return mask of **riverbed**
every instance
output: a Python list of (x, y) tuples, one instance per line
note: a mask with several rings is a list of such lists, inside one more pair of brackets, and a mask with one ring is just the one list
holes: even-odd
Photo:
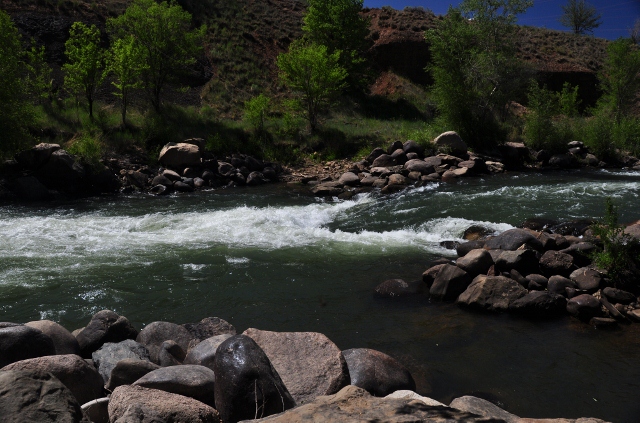
[(613, 331), (597, 330), (570, 318), (538, 322), (501, 315), (470, 313), (451, 304), (432, 302), (422, 294), (410, 299), (375, 299), (371, 293), (377, 284), (389, 278), (419, 279), (431, 260), (439, 256), (455, 257), (455, 253), (440, 246), (442, 240), (460, 240), (465, 229), (477, 223), (500, 233), (533, 216), (563, 220), (603, 216), (605, 198), (611, 196), (620, 209), (620, 222), (640, 220), (640, 172), (585, 170), (569, 172), (516, 173), (480, 178), (467, 178), (451, 184), (434, 184), (388, 196), (373, 193), (361, 194), (351, 201), (321, 200), (282, 185), (155, 197), (143, 194), (43, 204), (0, 205), (0, 311), (4, 321), (54, 320), (71, 330), (84, 326), (95, 312), (108, 308), (127, 317), (139, 329), (152, 321), (195, 322), (212, 315), (226, 319), (241, 332), (249, 327), (278, 331), (316, 331), (324, 333), (342, 349), (367, 346), (395, 356), (411, 370), (420, 393), (446, 403), (458, 396), (470, 394), (486, 398), (522, 417), (596, 417), (615, 422), (640, 422), (640, 323)]

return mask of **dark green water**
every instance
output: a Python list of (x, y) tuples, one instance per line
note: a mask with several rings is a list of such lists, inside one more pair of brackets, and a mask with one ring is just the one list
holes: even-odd
[(419, 279), (431, 258), (452, 253), (437, 246), (440, 241), (459, 239), (466, 227), (480, 222), (500, 232), (534, 216), (563, 219), (602, 216), (605, 197), (612, 196), (621, 209), (621, 221), (640, 220), (640, 173), (577, 172), (573, 173), (524, 174), (465, 180), (452, 185), (436, 185), (388, 197), (366, 195), (349, 202), (324, 202), (281, 186), (160, 198), (143, 196), (85, 200), (54, 205), (0, 206), (0, 320), (19, 322), (49, 318), (72, 330), (85, 325), (93, 313), (108, 308), (128, 317), (139, 328), (153, 321), (194, 322), (211, 315), (229, 320), (240, 332), (249, 327), (279, 331), (319, 331), (330, 337), (340, 348), (369, 347), (388, 353), (410, 367), (421, 393), (447, 403), (456, 396), (472, 394), (492, 399), (514, 414), (529, 417), (596, 417), (616, 422), (640, 422), (640, 324), (612, 332), (599, 331), (568, 318), (549, 322), (533, 322), (508, 316), (469, 313), (449, 304), (430, 303), (424, 296), (396, 301), (373, 299), (372, 289), (388, 278)]

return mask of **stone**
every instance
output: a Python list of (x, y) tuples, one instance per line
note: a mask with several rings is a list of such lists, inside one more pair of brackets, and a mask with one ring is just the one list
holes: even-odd
[(577, 219), (564, 222), (549, 228), (550, 231), (564, 236), (574, 236), (578, 237), (583, 235), (587, 229), (588, 229), (596, 222), (591, 219)]
[(152, 179), (151, 185), (153, 186), (162, 185), (166, 187), (169, 187), (173, 185), (173, 181), (168, 178), (165, 175), (161, 174), (156, 176)]
[(34, 358), (15, 362), (4, 367), (1, 371), (17, 370), (26, 371), (30, 371), (42, 374), (50, 373), (58, 379), (65, 386), (69, 389), (79, 403), (82, 404), (103, 396), (103, 380), (95, 368), (89, 364), (79, 356), (74, 354), (68, 354), (64, 355), (56, 355)]
[(386, 153), (384, 149), (377, 147), (366, 157), (366, 161), (369, 163), (373, 163), (377, 157), (378, 158), (381, 155)]
[(374, 289), (374, 296), (380, 298), (393, 298), (414, 295), (420, 292), (422, 283), (421, 281), (408, 283), (401, 279), (392, 279), (383, 282)]
[(184, 396), (155, 389), (150, 389), (133, 385), (125, 385), (115, 389), (109, 402), (108, 411), (111, 423), (159, 423), (163, 422), (184, 423), (220, 423), (220, 415), (215, 409), (199, 401)]
[(487, 249), (516, 250), (524, 245), (538, 251), (542, 251), (542, 244), (538, 239), (529, 232), (523, 229), (514, 228), (506, 231), (498, 235), (487, 240), (484, 245)]
[(19, 177), (11, 181), (9, 188), (13, 194), (21, 199), (29, 201), (45, 201), (53, 198), (53, 195), (46, 186), (39, 181), (35, 176), (24, 176), (23, 177)]
[(477, 225), (472, 225), (464, 231), (462, 238), (468, 241), (474, 241), (485, 237), (492, 234), (494, 232), (492, 229)]
[(422, 278), (423, 281), (426, 285), (427, 289), (430, 289), (433, 283), (439, 272), (445, 265), (450, 263), (444, 263), (442, 264), (438, 264), (429, 268), (423, 273)]
[(393, 166), (397, 165), (397, 162), (388, 154), (382, 154), (376, 158), (372, 163), (371, 167), (373, 168), (378, 167), (384, 167), (384, 168)]
[(205, 366), (213, 370), (213, 366), (216, 352), (219, 345), (235, 334), (225, 333), (226, 334), (216, 335), (204, 340), (199, 343), (188, 352), (183, 363), (184, 364), (192, 364)]
[(315, 186), (310, 191), (316, 196), (322, 197), (327, 196), (337, 196), (343, 192), (342, 185), (336, 182), (329, 182), (325, 183), (322, 183)]
[(177, 192), (193, 192), (195, 187), (190, 184), (183, 181), (178, 181), (174, 182), (173, 187)]
[(84, 168), (74, 157), (64, 150), (60, 149), (53, 152), (46, 163), (34, 173), (34, 176), (44, 185), (48, 188), (64, 193), (72, 195), (78, 194), (86, 188), (86, 173)]
[(43, 333), (39, 330), (23, 325), (12, 324), (11, 326), (0, 327), (0, 368), (12, 363), (23, 360), (44, 356), (55, 355), (55, 346), (51, 338)]
[(473, 175), (487, 174), (489, 171), (484, 161), (478, 158), (461, 162), (457, 165), (461, 168), (465, 168), (468, 170), (468, 174)]
[(398, 165), (404, 165), (407, 161), (408, 160), (405, 153), (402, 148), (400, 148), (395, 150), (391, 153), (391, 157), (397, 164)]
[(545, 252), (540, 259), (539, 263), (541, 272), (544, 276), (550, 277), (556, 275), (560, 275), (564, 277), (569, 277), (573, 270), (575, 269), (573, 257), (571, 255), (557, 251), (550, 250)]
[[(335, 395), (321, 397), (312, 403), (301, 406), (277, 416), (252, 421), (252, 423), (268, 422), (273, 423), (331, 422), (370, 422), (403, 423), (413, 422), (430, 423), (459, 422), (470, 423), (489, 422), (486, 418), (447, 407), (426, 405), (422, 400), (406, 398), (399, 399), (393, 398), (380, 398), (372, 396), (364, 389), (351, 385), (344, 388)], [(498, 419), (493, 423), (501, 423)]]
[(249, 186), (256, 186), (264, 184), (269, 182), (260, 171), (253, 171), (247, 176), (246, 180), (246, 184)]
[(545, 291), (532, 291), (526, 295), (512, 302), (509, 307), (509, 311), (518, 314), (534, 318), (551, 318), (566, 314), (566, 298), (560, 295)]
[(196, 323), (189, 323), (181, 325), (192, 335), (193, 339), (189, 346), (190, 349), (202, 341), (215, 336), (225, 334), (235, 335), (237, 333), (235, 327), (225, 320), (218, 317), (207, 317)]
[(609, 287), (605, 287), (602, 291), (603, 295), (610, 301), (615, 304), (615, 303), (627, 305), (632, 303), (636, 301), (635, 295), (629, 292), (620, 289)]
[(573, 271), (570, 275), (570, 279), (575, 282), (577, 288), (585, 291), (592, 294), (599, 290), (603, 282), (602, 274), (593, 269), (584, 267)]
[(556, 154), (551, 157), (548, 161), (548, 165), (552, 167), (556, 167), (564, 169), (575, 168), (579, 166), (579, 162), (573, 155), (569, 154)]
[(334, 394), (350, 383), (349, 371), (343, 355), (337, 346), (321, 333), (309, 332), (276, 332), (266, 331), (250, 328), (245, 331), (244, 335), (249, 336), (263, 350), (295, 401), (297, 405), (313, 401), (317, 396)]
[(172, 182), (180, 181), (181, 177), (178, 173), (174, 171), (169, 169), (165, 169), (162, 173), (162, 176)]
[(360, 183), (360, 179), (357, 174), (356, 174), (352, 172), (346, 172), (339, 178), (338, 182), (344, 185), (349, 186), (358, 186)]
[(594, 244), (587, 242), (579, 242), (568, 246), (564, 248), (560, 248), (560, 245), (558, 245), (559, 251), (563, 253), (571, 255), (574, 259), (574, 264), (580, 267), (584, 267), (588, 266), (592, 262), (591, 257), (594, 252), (599, 249)]
[(433, 144), (439, 151), (449, 153), (455, 156), (460, 157), (466, 155), (467, 151), (467, 146), (462, 139), (456, 132), (452, 131), (448, 131), (441, 134), (433, 140)]
[(567, 303), (567, 312), (580, 320), (586, 321), (588, 322), (591, 318), (600, 316), (602, 312), (601, 304), (599, 300), (591, 295), (587, 294), (581, 294), (570, 299)]
[(456, 302), (457, 304), (480, 310), (499, 311), (507, 311), (511, 303), (527, 294), (527, 290), (515, 280), (502, 276), (491, 276), (479, 275), (473, 280), (469, 286), (458, 298)]
[(80, 405), (70, 390), (61, 383), (56, 377), (49, 373), (42, 373), (37, 371), (15, 370), (0, 371), (0, 409), (2, 413), (1, 418), (3, 422), (12, 423), (28, 422), (33, 423), (57, 423), (61, 422), (78, 423), (90, 423), (83, 415)]
[[(451, 172), (457, 177), (465, 176), (470, 175), (469, 169), (465, 167), (460, 167), (462, 168), (458, 168), (450, 170), (447, 172)], [(444, 179), (444, 174), (443, 177)]]
[(393, 174), (389, 176), (387, 185), (399, 185), (404, 186), (409, 184), (409, 179), (404, 176), (400, 174)]
[(508, 251), (503, 251), (496, 261), (496, 268), (501, 272), (510, 272), (511, 270), (515, 270), (522, 275), (526, 276), (526, 275), (539, 272), (539, 266), (536, 251), (525, 249), (524, 250)]
[(616, 320), (612, 318), (598, 317), (594, 317), (590, 319), (589, 324), (597, 329), (608, 329), (612, 328), (617, 327), (617, 322)]
[(360, 184), (363, 186), (373, 186), (376, 181), (377, 179), (378, 181), (378, 177), (371, 175), (366, 175), (360, 182)]
[(171, 340), (167, 340), (162, 343), (158, 352), (158, 363), (161, 367), (176, 366), (182, 364), (186, 356), (185, 352), (176, 342)]
[(431, 165), (428, 164), (422, 160), (416, 159), (412, 159), (414, 160), (409, 160), (404, 164), (404, 168), (411, 172), (415, 171), (420, 173), (422, 175), (427, 175), (435, 172), (435, 168)]
[(143, 328), (135, 340), (145, 346), (149, 351), (150, 360), (159, 365), (159, 354), (160, 348), (163, 342), (169, 340), (175, 341), (184, 351), (188, 350), (190, 343), (195, 337), (184, 327), (174, 323), (157, 321), (159, 322), (153, 322)]
[(109, 397), (103, 397), (89, 402), (82, 405), (81, 408), (86, 417), (93, 423), (109, 423), (108, 407)]
[(89, 323), (76, 336), (80, 349), (82, 358), (91, 358), (93, 352), (97, 350), (105, 343), (117, 343), (129, 339), (135, 339), (138, 334), (137, 330), (133, 327), (126, 317), (120, 316), (114, 312), (109, 310), (102, 310), (94, 315)]
[(473, 249), (463, 257), (458, 258), (456, 262), (457, 266), (469, 274), (470, 277), (474, 277), (480, 274), (485, 274), (494, 263), (490, 253), (486, 250), (482, 249)]
[(157, 196), (160, 196), (169, 194), (170, 190), (167, 186), (163, 185), (153, 185), (149, 190), (150, 193)]
[(474, 240), (476, 241), (471, 241), (459, 244), (456, 248), (456, 252), (459, 257), (463, 257), (467, 254), (472, 250), (477, 249), (483, 249), (485, 242), (484, 240)]
[(112, 370), (120, 360), (131, 358), (141, 360), (149, 360), (149, 352), (145, 346), (135, 341), (129, 339), (118, 343), (106, 343), (98, 350), (94, 352), (92, 356), (95, 366), (102, 377), (105, 383), (107, 383), (111, 375)]
[(347, 363), (351, 380), (351, 385), (357, 386), (364, 389), (372, 395), (382, 397), (388, 395), (397, 390), (415, 390), (415, 382), (410, 373), (405, 367), (396, 360), (386, 354), (375, 350), (364, 348), (357, 348), (343, 351), (344, 357)]
[(230, 175), (237, 173), (235, 172), (235, 168), (232, 164), (225, 162), (219, 162), (218, 165), (218, 172), (220, 175), (227, 176), (232, 176)]
[(191, 166), (199, 166), (202, 162), (200, 147), (190, 143), (168, 143), (161, 150), (158, 160), (162, 165), (172, 169), (181, 170), (186, 167)]
[(640, 223), (635, 223), (628, 226), (624, 229), (624, 233), (637, 239), (640, 239)]
[(566, 288), (576, 288), (576, 284), (571, 280), (562, 276), (558, 275), (554, 275), (549, 278), (547, 288), (549, 292), (565, 296), (566, 298), (567, 294)]
[(489, 401), (479, 398), (471, 396), (464, 396), (455, 399), (450, 403), (449, 407), (462, 411), (493, 419), (502, 420), (508, 423), (518, 423), (519, 417), (504, 410)]
[(112, 391), (119, 386), (124, 385), (130, 385), (148, 373), (160, 368), (158, 365), (147, 360), (142, 360), (135, 358), (125, 358), (116, 363), (111, 372), (110, 377), (105, 387), (107, 390)]
[(543, 288), (547, 288), (548, 284), (548, 278), (544, 277), (543, 275), (537, 274), (530, 274), (525, 277), (528, 281), (529, 283), (533, 282), (537, 284), (539, 286)]
[(31, 170), (36, 170), (43, 166), (50, 158), (53, 152), (61, 149), (60, 145), (58, 144), (40, 143), (30, 149), (22, 151), (15, 155), (15, 159), (24, 169)]
[(251, 337), (244, 335), (235, 335), (223, 342), (218, 348), (214, 362), (214, 372), (216, 376), (215, 389), (215, 409), (219, 412), (223, 422), (235, 422), (245, 419), (253, 419), (265, 417), (282, 412), (295, 406), (295, 402), (285, 385), (265, 353)]
[(425, 148), (417, 143), (418, 142), (411, 140), (409, 140), (404, 143), (403, 144), (403, 150), (407, 155), (411, 153), (415, 153), (416, 154), (420, 157), (424, 157), (424, 154)]
[(57, 323), (49, 320), (41, 320), (39, 321), (34, 321), (26, 323), (25, 326), (31, 327), (40, 331), (51, 338), (54, 344), (56, 354), (60, 355), (67, 354), (75, 354), (80, 355), (80, 350), (79, 345), (75, 337), (66, 329)]
[(468, 273), (456, 266), (446, 264), (440, 271), (439, 271), (431, 287), (429, 292), (432, 297), (448, 301), (452, 301), (458, 298), (459, 295), (467, 289), (473, 278)]
[(139, 386), (151, 389), (156, 389), (192, 398), (210, 406), (214, 408), (215, 404), (214, 396), (215, 376), (214, 371), (204, 366), (196, 365), (183, 365), (179, 366), (167, 367), (158, 369), (148, 373), (133, 383), (133, 385)]
[(420, 401), (429, 406), (439, 406), (446, 407), (446, 405), (442, 403), (431, 398), (422, 396), (413, 391), (409, 390), (398, 390), (384, 397), (384, 398), (395, 399), (405, 399), (416, 400)]

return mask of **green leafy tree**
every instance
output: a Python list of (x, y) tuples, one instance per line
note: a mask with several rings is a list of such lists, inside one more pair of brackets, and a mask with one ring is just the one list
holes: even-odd
[(142, 85), (152, 105), (156, 111), (160, 111), (162, 91), (170, 80), (186, 70), (195, 63), (195, 56), (202, 50), (202, 41), (206, 28), (203, 26), (196, 29), (191, 29), (191, 15), (180, 7), (175, 1), (158, 3), (153, 0), (135, 0), (126, 10), (124, 14), (107, 22), (107, 26), (110, 32), (117, 38), (133, 37), (141, 55), (141, 61), (145, 65), (141, 72)]
[[(528, 113), (525, 118), (524, 134), (527, 145), (534, 149), (547, 149), (556, 152), (553, 144), (557, 136), (552, 119), (558, 113), (558, 107), (556, 94), (544, 87), (540, 87), (536, 81), (532, 81), (528, 93)], [(564, 149), (567, 149), (565, 144)]]
[(265, 130), (265, 123), (267, 115), (271, 102), (270, 98), (262, 94), (260, 94), (245, 102), (244, 109), (244, 117), (253, 128), (255, 133), (259, 135), (263, 134)]
[(116, 90), (114, 94), (121, 99), (121, 117), (123, 126), (126, 126), (126, 115), (132, 90), (141, 87), (140, 75), (147, 68), (142, 61), (143, 55), (140, 46), (131, 35), (114, 40), (108, 53), (108, 62), (107, 71), (114, 76), (114, 80), (112, 84)]
[(308, 0), (309, 7), (303, 19), (303, 29), (306, 39), (312, 43), (326, 46), (329, 54), (340, 51), (340, 59), (339, 64), (348, 72), (348, 79), (351, 89), (364, 86), (366, 79), (366, 61), (364, 56), (369, 47), (368, 37), (370, 21), (359, 13), (363, 10), (363, 0)]
[(315, 131), (318, 125), (318, 116), (323, 109), (330, 104), (331, 100), (346, 87), (345, 79), (348, 73), (340, 64), (340, 50), (329, 54), (327, 46), (316, 44), (308, 44), (300, 40), (291, 44), (288, 52), (280, 54), (277, 60), (277, 64), (280, 70), (280, 77), (293, 91), (297, 92), (304, 107), (311, 131)]
[(578, 108), (581, 102), (579, 99), (579, 94), (578, 92), (579, 86), (572, 87), (569, 82), (565, 82), (563, 85), (562, 91), (558, 94), (559, 110), (564, 116), (571, 118), (578, 116), (579, 112)]
[(31, 96), (39, 101), (45, 99), (52, 100), (53, 88), (52, 69), (46, 61), (45, 50), (44, 46), (36, 47), (34, 39), (31, 43), (31, 48), (25, 51), (26, 83), (27, 89)]
[(610, 43), (607, 49), (607, 57), (603, 67), (599, 75), (600, 84), (604, 92), (600, 102), (600, 107), (606, 109), (613, 114), (616, 122), (620, 122), (622, 118), (630, 114), (633, 105), (637, 94), (640, 89), (640, 50), (632, 44), (632, 40), (621, 38), (611, 43)]
[(567, 4), (561, 7), (563, 11), (563, 13), (559, 19), (559, 21), (562, 25), (571, 29), (576, 34), (581, 34), (590, 33), (601, 25), (601, 14), (597, 11), (595, 7), (583, 0), (569, 0)]
[(84, 95), (88, 103), (89, 116), (93, 119), (93, 105), (96, 92), (103, 80), (104, 76), (104, 50), (100, 44), (100, 32), (95, 25), (88, 26), (81, 22), (75, 22), (70, 29), (70, 36), (65, 45), (65, 54), (67, 57), (67, 61), (62, 67), (66, 74), (64, 80), (65, 86), (71, 91), (75, 93)]
[(0, 10), (0, 131), (0, 153), (10, 153), (16, 150), (24, 140), (28, 138), (27, 127), (30, 122), (32, 114), (26, 98), (25, 85), (23, 78), (22, 47), (19, 34), (15, 26), (6, 12)]
[(438, 22), (436, 28), (426, 32), (426, 38), (430, 45), (432, 60), (428, 69), (433, 77), (432, 95), (444, 124), (460, 132), (462, 137), (471, 145), (476, 147), (495, 142), (499, 130), (498, 118), (504, 113), (507, 102), (513, 98), (514, 93), (522, 89), (526, 76), (523, 65), (516, 57), (512, 34), (517, 15), (525, 12), (532, 2), (528, 0), (464, 0), (458, 8), (450, 8), (444, 19)]

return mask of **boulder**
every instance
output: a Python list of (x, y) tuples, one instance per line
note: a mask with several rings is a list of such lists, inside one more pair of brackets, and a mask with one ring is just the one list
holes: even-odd
[(394, 160), (397, 165), (404, 165), (407, 161), (408, 159), (405, 153), (402, 148), (401, 148), (394, 150), (390, 155), (392, 160)]
[(573, 257), (575, 266), (584, 267), (588, 266), (592, 262), (591, 257), (594, 252), (598, 250), (598, 247), (591, 243), (587, 242), (579, 242), (566, 247), (560, 250), (560, 252), (571, 255)]
[(153, 322), (143, 328), (137, 336), (136, 341), (145, 346), (149, 351), (149, 356), (151, 361), (157, 364), (159, 363), (159, 354), (161, 345), (164, 341), (171, 340), (177, 343), (184, 351), (188, 350), (190, 342), (194, 339), (193, 335), (184, 327), (174, 323), (157, 321), (159, 322)]
[(404, 143), (403, 144), (403, 151), (407, 154), (414, 153), (418, 155), (420, 157), (424, 157), (424, 154), (425, 148), (420, 145), (415, 141), (411, 140), (409, 140)]
[(457, 266), (469, 274), (470, 277), (474, 277), (480, 274), (485, 274), (494, 263), (490, 253), (486, 250), (482, 249), (474, 249), (469, 252), (463, 257), (458, 258), (456, 262)]
[(574, 236), (578, 237), (583, 235), (586, 231), (588, 229), (596, 222), (591, 219), (577, 219), (560, 223), (556, 225), (549, 228), (550, 231), (564, 236)]
[(66, 387), (52, 374), (35, 371), (17, 370), (0, 371), (0, 408), (2, 412), (1, 421), (11, 423), (27, 422), (38, 423), (57, 423), (61, 422), (78, 423), (90, 423), (83, 415), (80, 405), (70, 390)]
[(503, 421), (509, 423), (517, 423), (520, 419), (518, 416), (511, 414), (492, 403), (483, 399), (471, 396), (465, 396), (454, 399), (449, 406), (458, 410), (474, 414), (488, 418)]
[(448, 131), (441, 134), (432, 141), (437, 150), (441, 152), (449, 153), (455, 156), (460, 157), (465, 156), (467, 152), (467, 146), (462, 139), (456, 132), (452, 131)]
[(473, 159), (460, 162), (458, 165), (461, 168), (465, 168), (468, 170), (468, 174), (473, 175), (487, 174), (489, 171), (484, 161), (478, 158)]
[(529, 232), (523, 229), (514, 228), (506, 231), (496, 236), (489, 239), (485, 242), (485, 248), (492, 249), (512, 250), (516, 250), (524, 245), (538, 251), (542, 251), (543, 248), (541, 242)]
[(388, 154), (382, 154), (376, 158), (372, 163), (371, 167), (373, 168), (378, 167), (382, 167), (384, 168), (393, 166), (397, 165), (397, 162)]
[(588, 293), (594, 293), (599, 290), (603, 283), (603, 279), (601, 274), (597, 271), (590, 268), (584, 267), (573, 271), (570, 275), (570, 279), (575, 282), (577, 288), (584, 291)]
[(571, 280), (559, 275), (555, 275), (550, 277), (548, 281), (547, 290), (552, 293), (558, 294), (567, 297), (567, 288), (576, 288), (576, 284)]
[(161, 173), (160, 175), (155, 176), (152, 180), (151, 185), (153, 186), (162, 185), (166, 187), (170, 187), (172, 186), (174, 181), (171, 180)]
[(77, 194), (86, 188), (86, 173), (84, 167), (72, 156), (64, 150), (60, 149), (53, 152), (47, 162), (39, 169), (34, 174), (38, 180), (48, 188), (72, 195)]
[(450, 301), (454, 301), (463, 292), (467, 289), (473, 278), (468, 273), (456, 266), (446, 264), (438, 273), (429, 291), (430, 295), (435, 298)]
[(209, 368), (213, 370), (213, 366), (216, 352), (219, 345), (223, 343), (227, 339), (234, 335), (226, 332), (225, 334), (213, 336), (204, 340), (199, 343), (188, 352), (183, 363), (184, 364), (188, 364), (201, 365)]
[(119, 386), (124, 385), (130, 385), (148, 373), (160, 368), (158, 365), (147, 360), (142, 360), (135, 358), (127, 358), (118, 361), (112, 370), (108, 381), (105, 387), (107, 390), (112, 391)]
[(384, 149), (377, 147), (366, 157), (366, 161), (371, 164), (372, 163), (381, 155), (386, 153)]
[(624, 229), (624, 233), (637, 239), (640, 240), (640, 223), (635, 223), (628, 226)]
[(189, 349), (196, 345), (198, 343), (214, 336), (226, 334), (235, 335), (236, 333), (236, 328), (231, 324), (225, 320), (218, 317), (207, 317), (196, 323), (187, 323), (182, 325), (191, 335), (194, 342), (190, 342)]
[(9, 188), (14, 195), (21, 199), (29, 201), (45, 201), (54, 197), (47, 187), (43, 184), (34, 176), (22, 176), (24, 177), (19, 177), (11, 181)]
[(261, 172), (257, 171), (253, 171), (247, 176), (246, 180), (246, 184), (249, 186), (256, 186), (264, 184), (269, 182), (264, 176)]
[(409, 182), (408, 178), (407, 178), (401, 174), (393, 174), (389, 176), (387, 185), (398, 185), (402, 186), (410, 184), (409, 183)]
[(158, 364), (162, 367), (174, 366), (182, 364), (186, 356), (186, 352), (174, 341), (168, 340), (162, 343), (158, 351)]
[(202, 162), (200, 147), (190, 143), (167, 143), (162, 149), (159, 155), (158, 161), (164, 166), (174, 169), (181, 170), (186, 167), (191, 166), (199, 166)]
[(214, 372), (216, 376), (215, 391), (215, 399), (216, 409), (220, 414), (223, 422), (235, 422), (245, 419), (256, 419), (279, 413), (295, 406), (295, 402), (265, 353), (251, 337), (244, 335), (235, 335), (223, 342), (218, 348), (214, 362)]
[(446, 407), (444, 404), (431, 398), (422, 396), (413, 391), (409, 390), (398, 390), (384, 397), (390, 399), (405, 399), (416, 400), (420, 401), (429, 406), (439, 406)]
[(390, 144), (387, 150), (387, 153), (390, 154), (399, 149), (402, 150), (403, 148), (403, 143), (400, 141), (395, 141), (391, 144)]
[(439, 272), (447, 263), (442, 263), (444, 264), (435, 264), (437, 265), (431, 267), (424, 272), (422, 276), (422, 280), (426, 285), (428, 290), (429, 289), (430, 289), (433, 283)]
[(337, 196), (343, 192), (342, 185), (336, 181), (337, 182), (328, 182), (319, 184), (314, 186), (310, 191), (316, 196), (322, 197), (327, 196)]
[(92, 357), (94, 364), (106, 384), (111, 375), (113, 369), (120, 360), (128, 359), (149, 360), (149, 352), (145, 346), (135, 341), (129, 339), (118, 343), (106, 343), (99, 349), (93, 353)]
[(527, 280), (529, 286), (532, 282), (543, 289), (547, 288), (548, 284), (548, 278), (544, 277), (543, 275), (537, 274), (530, 274), (525, 277)]
[[(392, 398), (380, 398), (372, 396), (364, 389), (351, 385), (344, 388), (337, 394), (330, 396), (324, 396), (309, 404), (301, 406), (277, 416), (253, 421), (253, 423), (267, 422), (272, 423), (317, 422), (383, 422), (387, 423), (416, 422), (430, 423), (451, 422), (478, 423), (483, 422), (488, 423), (488, 419), (473, 414), (441, 406), (431, 406), (418, 399), (404, 398), (400, 399)], [(493, 421), (497, 423), (501, 423), (498, 419)]]
[(422, 175), (427, 175), (435, 172), (435, 168), (431, 165), (427, 164), (424, 160), (414, 159), (413, 160), (409, 160), (404, 164), (404, 168), (411, 172), (417, 171)]
[(307, 403), (322, 395), (331, 395), (350, 383), (349, 372), (345, 359), (339, 348), (324, 335), (320, 333), (308, 332), (279, 332), (263, 331), (251, 328), (245, 331), (244, 335), (251, 337), (265, 353), (297, 404)]
[(188, 183), (181, 181), (178, 181), (174, 182), (173, 187), (177, 192), (193, 192), (194, 190), (194, 186)]
[(51, 338), (40, 331), (29, 326), (11, 324), (13, 325), (2, 325), (5, 327), (0, 327), (0, 368), (12, 363), (23, 360), (44, 356), (56, 355), (55, 346)]
[(589, 325), (593, 326), (597, 329), (609, 329), (617, 327), (617, 322), (616, 320), (612, 318), (598, 317), (594, 317), (589, 320)]
[(474, 240), (476, 241), (471, 241), (459, 244), (456, 248), (456, 252), (459, 257), (463, 257), (467, 254), (472, 250), (477, 249), (483, 249), (485, 242), (484, 240)]
[(550, 250), (545, 252), (540, 259), (539, 263), (542, 274), (548, 277), (555, 275), (560, 275), (564, 277), (569, 277), (572, 272), (575, 268), (574, 264), (574, 260), (571, 255), (557, 251)]
[(61, 149), (60, 145), (57, 144), (41, 143), (29, 149), (22, 151), (15, 155), (15, 159), (25, 170), (36, 170), (43, 166), (50, 158), (53, 152)]
[(80, 349), (82, 358), (91, 358), (92, 353), (99, 349), (106, 342), (115, 343), (129, 339), (135, 339), (138, 333), (136, 329), (131, 324), (126, 317), (120, 316), (114, 312), (109, 310), (104, 310), (95, 314), (87, 325), (76, 336)]
[(34, 321), (26, 323), (25, 326), (31, 327), (40, 331), (51, 338), (54, 344), (56, 354), (60, 355), (67, 354), (75, 354), (80, 355), (80, 350), (79, 345), (75, 337), (66, 329), (57, 323), (49, 320), (41, 320), (39, 321)]
[(575, 168), (579, 166), (579, 163), (575, 156), (568, 154), (556, 154), (551, 157), (548, 161), (548, 166), (555, 167), (563, 169)]
[(398, 390), (415, 390), (416, 385), (409, 371), (395, 359), (381, 352), (375, 350), (364, 348), (348, 349), (343, 352), (344, 357), (347, 363), (352, 385), (357, 386), (365, 390), (374, 396), (383, 397), (392, 393)]
[(458, 298), (456, 302), (457, 304), (476, 309), (495, 311), (507, 311), (511, 303), (527, 294), (527, 290), (515, 280), (502, 276), (491, 276), (479, 275), (473, 280), (469, 286)]
[(615, 304), (617, 303), (627, 305), (632, 303), (636, 301), (635, 295), (629, 292), (620, 289), (609, 287), (605, 287), (602, 292), (605, 297), (611, 302)]
[(518, 314), (534, 318), (551, 318), (566, 314), (566, 298), (560, 295), (545, 291), (533, 291), (528, 294), (512, 302), (509, 307), (509, 311)]
[(492, 234), (494, 231), (491, 229), (483, 226), (477, 225), (472, 225), (465, 230), (462, 237), (465, 240), (470, 241), (474, 241), (485, 237)]
[(357, 186), (361, 183), (360, 182), (359, 176), (352, 172), (346, 172), (340, 177), (338, 182), (343, 185), (348, 186)]
[(192, 398), (203, 403), (213, 407), (215, 406), (214, 396), (215, 376), (214, 371), (204, 366), (196, 365), (183, 365), (177, 366), (161, 368), (148, 373), (133, 383), (133, 385), (151, 389), (156, 389)]
[(380, 283), (374, 290), (374, 296), (380, 298), (390, 298), (414, 295), (420, 292), (422, 287), (422, 282), (420, 281), (412, 282), (408, 283), (401, 279), (392, 279)]
[(103, 397), (89, 402), (82, 405), (81, 408), (86, 417), (93, 423), (109, 423), (108, 407), (109, 397)]
[(587, 294), (581, 294), (570, 299), (567, 303), (567, 312), (580, 320), (588, 322), (591, 318), (600, 316), (602, 313), (602, 308), (599, 300), (591, 295)]
[(67, 354), (34, 358), (16, 362), (4, 367), (1, 371), (17, 370), (30, 371), (41, 374), (49, 373), (56, 377), (62, 384), (68, 388), (77, 400), (80, 405), (103, 396), (103, 380), (95, 368), (89, 364), (79, 356), (74, 354)]
[(199, 401), (184, 396), (155, 389), (150, 389), (133, 385), (125, 385), (115, 389), (109, 402), (108, 410), (111, 423), (158, 423), (162, 422), (185, 423), (220, 423), (220, 415), (215, 409)]
[(496, 261), (496, 268), (501, 272), (510, 272), (511, 270), (515, 270), (522, 275), (526, 276), (526, 275), (539, 272), (538, 256), (537, 256), (536, 251), (525, 249), (524, 250), (508, 251), (503, 251)]

